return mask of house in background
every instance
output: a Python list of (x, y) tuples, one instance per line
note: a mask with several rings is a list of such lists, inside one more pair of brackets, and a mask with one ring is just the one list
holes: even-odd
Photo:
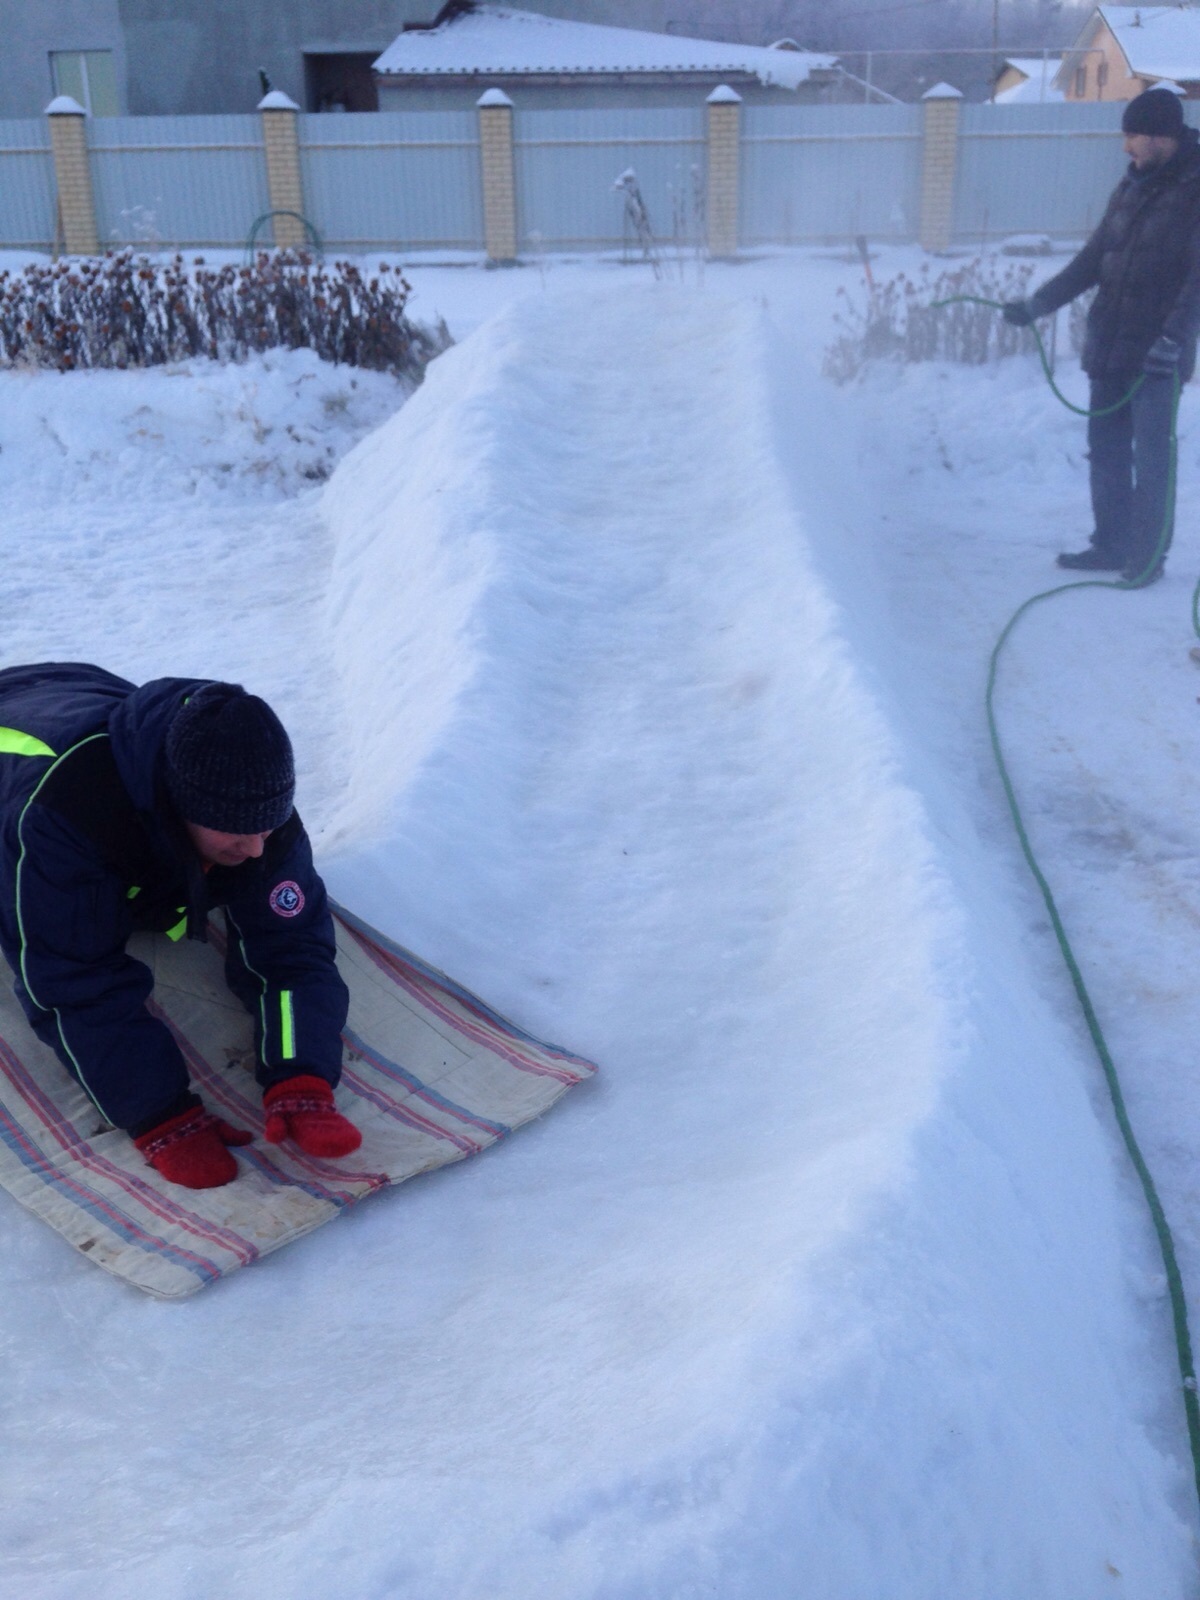
[(1060, 68), (1061, 60), (1060, 55), (1047, 53), (1044, 57), (1007, 58), (995, 81), (992, 97), (994, 104), (1062, 103), (1064, 97), (1063, 91), (1055, 86), (1054, 80)]
[[(471, 0), (0, 0), (4, 69), (0, 76), (0, 118), (38, 118), (51, 98), (68, 93), (93, 116), (209, 114), (252, 111), (263, 94), (260, 73), (308, 112), (378, 110), (380, 86), (374, 63), (399, 51), (400, 71), (388, 74), (388, 94), (408, 88), (402, 104), (459, 104), (489, 69), (512, 68), (538, 104), (555, 104), (554, 91), (568, 90), (568, 104), (617, 104), (626, 93), (639, 105), (673, 104), (728, 81), (749, 99), (891, 99), (858, 85), (828, 56), (814, 56), (783, 40), (776, 49), (685, 39), (671, 25), (668, 6), (646, 5), (646, 14), (665, 17), (664, 32), (646, 32), (529, 13), (526, 30), (542, 25), (536, 37), (557, 45), (524, 67), (507, 57), (447, 59), (432, 71), (428, 64), (451, 44), (456, 51), (469, 25), (499, 41), (514, 32), (495, 18), (463, 16)], [(606, 15), (600, 0), (579, 0), (578, 6), (546, 0), (549, 9)], [(416, 52), (415, 69), (407, 71), (408, 52)], [(491, 79), (507, 82), (503, 69)]]
[(750, 103), (863, 99), (863, 85), (848, 80), (834, 56), (803, 51), (788, 39), (766, 48), (570, 21), (508, 7), (451, 0), (438, 27), (406, 27), (375, 62), (380, 110), (459, 109), (473, 106), (484, 89), (501, 88), (525, 109), (698, 106), (717, 85), (727, 84)]
[(1200, 11), (1176, 5), (1127, 6), (1101, 5), (1095, 10), (1064, 58), (1055, 82), (1067, 101), (1126, 101), (1164, 79), (1178, 86), (1186, 98), (1200, 98)]

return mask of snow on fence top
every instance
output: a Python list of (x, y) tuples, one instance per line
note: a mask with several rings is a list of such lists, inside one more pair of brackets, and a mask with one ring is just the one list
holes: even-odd
[(796, 90), (814, 71), (833, 68), (837, 57), (787, 48), (751, 46), (575, 22), (503, 7), (488, 7), (452, 18), (438, 28), (405, 30), (374, 62), (375, 71), (384, 76), (491, 74), (564, 74), (693, 72), (746, 73), (757, 76), (763, 84)]

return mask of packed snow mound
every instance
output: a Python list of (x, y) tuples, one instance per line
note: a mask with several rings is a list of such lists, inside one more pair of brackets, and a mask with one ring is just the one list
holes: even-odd
[[(897, 773), (902, 752), (865, 689), (808, 547), (829, 547), (854, 604), (854, 496), (827, 395), (792, 372), (774, 389), (778, 341), (751, 307), (666, 285), (612, 294), (529, 296), (441, 361), (407, 410), (347, 460), (323, 501), (335, 532), (333, 601), (351, 790), (327, 870), (335, 894), (529, 1024), (601, 1061), (596, 1098), (577, 1100), (528, 1154), (517, 1184), (548, 1211), (542, 1224), (502, 1185), (515, 1227), (489, 1226), (487, 1275), (464, 1277), (452, 1315), (407, 1326), (405, 1363), (453, 1375), (439, 1411), (410, 1393), (395, 1418), (415, 1458), (473, 1478), (468, 1520), (453, 1490), (405, 1479), (428, 1515), (405, 1536), (417, 1593), (467, 1539), (492, 1552), (470, 1570), (453, 1556), (451, 1589), (574, 1594), (788, 1594), (800, 1569), (831, 1597), (1088, 1593), (1118, 1575), (1128, 1595), (1173, 1592), (1188, 1538), (1173, 1509), (1178, 1468), (1154, 1446), (1161, 1349), (1131, 1280), (1110, 1161), (1068, 1042), (1040, 999), (1016, 924), (969, 845), (942, 840), (961, 905), (932, 853), (921, 809)], [(413, 661), (429, 673), (419, 693), (404, 681)]]
[[(739, 1385), (810, 1263), (903, 1171), (908, 1144), (953, 1056), (952, 913), (932, 867), (917, 805), (895, 776), (890, 737), (859, 683), (812, 568), (773, 449), (759, 314), (722, 298), (666, 288), (584, 297), (570, 293), (525, 299), (437, 362), (406, 409), (346, 459), (322, 499), (335, 539), (331, 601), (350, 795), (326, 838), (325, 867), (334, 895), (535, 1027), (599, 1057), (608, 1085), (591, 1129), (559, 1127), (552, 1159), (599, 1208), (603, 1264), (583, 1245), (589, 1283), (558, 1283), (546, 1307), (522, 1312), (545, 1392), (523, 1399), (508, 1446), (545, 1460), (560, 1447), (605, 1457), (637, 1436), (650, 1452), (694, 1425), (697, 1382), (713, 1405), (726, 1384)], [(560, 1348), (564, 1313), (576, 1329), (588, 1378)], [(496, 1288), (494, 1327), (516, 1310)], [(654, 1198), (681, 1189), (690, 1197), (682, 1210)], [(720, 994), (694, 973), (721, 972)]]
[(322, 494), (321, 511), (334, 539), (327, 619), (345, 705), (338, 764), (344, 783), (341, 809), (327, 819), (324, 832), (330, 848), (349, 835), (381, 834), (416, 771), (435, 746), (461, 691), (479, 667), (471, 632), (496, 558), (489, 509), (491, 437), (487, 414), (503, 385), (491, 377), (504, 336), (495, 334), (448, 351), (430, 366), (424, 383), (411, 402), (352, 451)]
[[(612, 270), (562, 269), (597, 292), (552, 298), (531, 274), (451, 275), (473, 318), (507, 283), (526, 300), (433, 365), (427, 386), (320, 491), (228, 494), (121, 492), (84, 498), (70, 472), (43, 515), (4, 466), (6, 661), (89, 655), (133, 677), (220, 670), (268, 695), (296, 736), (302, 806), (333, 892), (529, 1027), (601, 1060), (602, 1074), (520, 1138), (379, 1201), (180, 1308), (125, 1295), (14, 1206), (0, 1235), (10, 1450), (0, 1464), (0, 1572), (30, 1600), (120, 1600), (218, 1593), (232, 1600), (683, 1600), (1125, 1597), (1179, 1600), (1195, 1591), (1191, 1488), (1161, 1274), (1143, 1211), (1095, 1094), (1096, 1069), (1003, 817), (977, 712), (988, 645), (1014, 604), (1043, 582), (1067, 508), (1086, 498), (1035, 371), (922, 368), (835, 393), (817, 377), (838, 264), (791, 259), (707, 271), (746, 304)], [(1005, 737), (1036, 763), (1041, 728), (1024, 717), (1035, 694), (1062, 713), (1061, 655), (1006, 663)], [(1111, 754), (1115, 713), (1101, 694), (1091, 744), (1124, 761), (1131, 798), (1156, 810), (1191, 745), (1183, 711), (1159, 725), (1179, 747), (1171, 770)], [(1158, 940), (1080, 846), (1114, 949), (1140, 945), (1159, 984)], [(1162, 604), (1160, 631), (1137, 646), (1186, 672), (1167, 579), (1110, 623), (1126, 639)], [(1161, 1009), (1146, 1027), (1156, 1077), (1178, 1098), (1195, 1026), (1159, 1034)], [(1187, 1107), (1174, 1126), (1179, 1203), (1190, 1206)], [(1127, 695), (1158, 706), (1164, 685), (1133, 666)], [(117, 448), (124, 420), (117, 411), (93, 427), (98, 449)], [(1085, 674), (1082, 625), (1053, 642)], [(31, 379), (37, 405), (81, 380)], [(128, 377), (154, 406), (157, 374)]]
[(0, 494), (19, 488), (21, 505), (32, 508), (74, 500), (84, 509), (99, 498), (120, 496), (151, 504), (168, 495), (220, 502), (232, 497), (278, 500), (325, 482), (344, 451), (401, 405), (411, 386), (390, 375), (332, 366), (310, 350), (278, 349), (234, 365), (201, 358), (157, 368), (48, 374), (32, 371), (5, 372), (3, 422), (0, 426)]

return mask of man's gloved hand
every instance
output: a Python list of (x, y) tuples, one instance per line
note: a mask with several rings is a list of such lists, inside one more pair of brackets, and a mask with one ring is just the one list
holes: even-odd
[(216, 1118), (198, 1104), (148, 1131), (132, 1141), (149, 1163), (170, 1182), (193, 1189), (203, 1189), (223, 1186), (237, 1177), (238, 1167), (226, 1146), (241, 1146), (252, 1142), (253, 1135)]
[(1160, 334), (1143, 360), (1143, 370), (1146, 375), (1152, 377), (1172, 377), (1177, 373), (1182, 350), (1180, 341), (1166, 334)]
[(1004, 319), (1008, 324), (1017, 327), (1028, 327), (1037, 319), (1031, 300), (1022, 299), (1004, 303), (1001, 308)]
[(266, 1118), (265, 1137), (269, 1143), (279, 1144), (289, 1137), (308, 1155), (330, 1158), (348, 1155), (362, 1144), (361, 1132), (336, 1109), (332, 1089), (326, 1080), (311, 1074), (301, 1074), (276, 1084), (263, 1093)]

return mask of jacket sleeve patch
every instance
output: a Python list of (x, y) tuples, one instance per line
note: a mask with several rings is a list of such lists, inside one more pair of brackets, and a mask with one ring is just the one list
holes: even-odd
[(285, 880), (276, 885), (269, 895), (269, 903), (271, 910), (281, 917), (290, 918), (297, 916), (304, 908), (305, 898), (300, 886), (292, 880)]

